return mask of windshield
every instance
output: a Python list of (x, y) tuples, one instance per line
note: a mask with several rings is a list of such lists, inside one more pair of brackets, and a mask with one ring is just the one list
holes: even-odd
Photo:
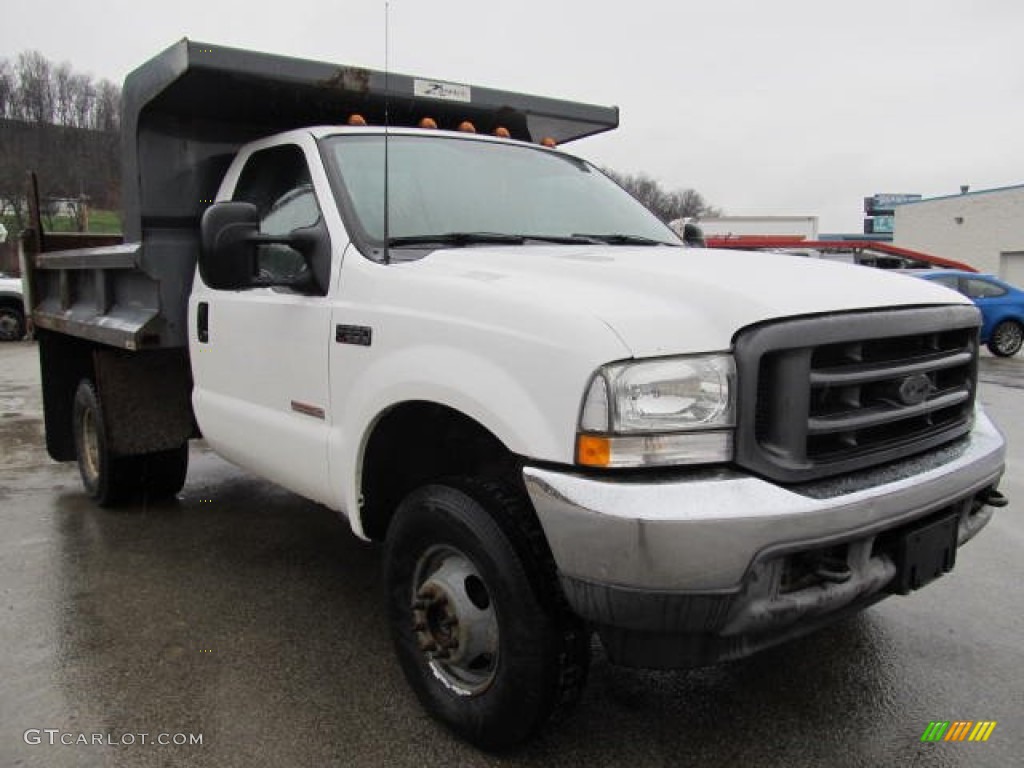
[(426, 247), (433, 244), (464, 245), (479, 243), (525, 242), (531, 239), (550, 242), (602, 242), (612, 244), (681, 244), (675, 233), (596, 168), (584, 161), (536, 148), (452, 137), (393, 135), (388, 138), (388, 221), (385, 235), (384, 198), (384, 136), (340, 135), (325, 139), (323, 154), (362, 233), (371, 246), (380, 247), (387, 236), (391, 247)]

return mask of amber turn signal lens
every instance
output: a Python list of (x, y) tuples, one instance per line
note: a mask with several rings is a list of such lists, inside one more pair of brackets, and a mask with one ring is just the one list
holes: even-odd
[(610, 438), (590, 435), (579, 435), (577, 443), (577, 461), (580, 465), (596, 467), (608, 467), (611, 461), (611, 443)]

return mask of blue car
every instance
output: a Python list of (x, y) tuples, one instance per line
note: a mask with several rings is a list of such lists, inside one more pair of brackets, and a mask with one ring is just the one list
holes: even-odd
[(941, 269), (914, 273), (918, 277), (936, 282), (958, 291), (972, 300), (981, 311), (983, 318), (981, 333), (981, 342), (986, 344), (993, 354), (1002, 357), (1014, 356), (1020, 350), (1024, 341), (1024, 291), (991, 275), (955, 270)]

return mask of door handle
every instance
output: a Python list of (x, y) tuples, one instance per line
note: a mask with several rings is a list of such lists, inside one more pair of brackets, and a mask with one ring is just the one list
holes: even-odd
[(209, 339), (209, 332), (208, 328), (209, 318), (209, 307), (207, 302), (200, 302), (197, 307), (197, 336), (200, 343), (208, 343)]

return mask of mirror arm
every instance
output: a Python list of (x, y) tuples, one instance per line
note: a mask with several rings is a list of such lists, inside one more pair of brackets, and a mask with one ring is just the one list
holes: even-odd
[(276, 235), (257, 233), (246, 236), (245, 241), (254, 245), (284, 245), (292, 248), (308, 258), (314, 250), (319, 241), (319, 232), (309, 230), (312, 228), (301, 228), (287, 234)]
[(285, 245), (300, 250), (295, 237), (291, 235), (274, 235), (259, 233), (255, 233), (244, 237), (245, 241), (254, 245), (268, 245), (272, 244)]

